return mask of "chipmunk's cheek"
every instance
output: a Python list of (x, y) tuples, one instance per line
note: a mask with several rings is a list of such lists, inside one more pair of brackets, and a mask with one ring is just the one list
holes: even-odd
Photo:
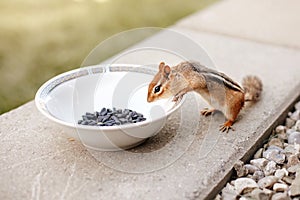
[(163, 98), (168, 98), (172, 96), (173, 96), (170, 92), (166, 92), (160, 97)]

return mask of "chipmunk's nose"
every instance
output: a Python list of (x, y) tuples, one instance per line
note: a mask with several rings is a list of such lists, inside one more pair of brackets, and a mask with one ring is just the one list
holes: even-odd
[(147, 102), (149, 103), (153, 102), (153, 98), (149, 95), (147, 97)]

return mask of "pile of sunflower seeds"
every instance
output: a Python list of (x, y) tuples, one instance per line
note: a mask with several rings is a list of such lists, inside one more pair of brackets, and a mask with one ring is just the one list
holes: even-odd
[(82, 116), (82, 120), (78, 120), (78, 124), (82, 125), (99, 126), (110, 126), (121, 125), (125, 124), (141, 122), (146, 120), (146, 119), (143, 115), (143, 114), (137, 112), (130, 109), (118, 109), (114, 108), (112, 109), (106, 108), (102, 108), (100, 112), (91, 113), (87, 112), (86, 113), (86, 114)]
[(300, 101), (295, 104), (295, 111), (289, 113), (286, 119), (285, 125), (280, 125), (276, 127), (268, 141), (264, 146), (258, 150), (250, 162), (245, 164), (241, 161), (234, 165), (235, 174), (235, 178), (228, 182), (219, 195), (217, 195), (216, 199), (239, 199), (244, 200), (253, 199), (290, 200), (300, 200)]

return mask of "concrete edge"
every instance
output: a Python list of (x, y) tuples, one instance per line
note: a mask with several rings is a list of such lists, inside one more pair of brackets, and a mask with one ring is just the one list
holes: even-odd
[(189, 23), (185, 23), (185, 22), (198, 17), (199, 13), (202, 13), (206, 11), (213, 10), (217, 7), (222, 6), (222, 4), (226, 4), (226, 0), (218, 0), (210, 4), (203, 9), (197, 12), (197, 11), (180, 19), (173, 24), (173, 26), (177, 26), (183, 28), (189, 29), (197, 31), (200, 31), (208, 33), (217, 34), (224, 36), (241, 39), (264, 44), (282, 47), (296, 50), (300, 50), (299, 46), (291, 44), (282, 44), (274, 42), (263, 40), (265, 39), (254, 38), (252, 37), (242, 36), (238, 34), (223, 32), (224, 31), (213, 30), (209, 28), (201, 26), (193, 26), (193, 25)]
[(224, 33), (203, 28), (198, 28), (192, 27), (183, 23), (176, 23), (172, 26), (180, 27), (180, 28), (192, 30), (197, 32), (198, 31), (199, 31), (210, 34), (214, 34), (223, 36), (233, 38), (235, 38), (252, 42), (263, 44), (276, 47), (280, 47), (294, 50), (299, 51), (300, 49), (299, 47), (294, 46), (290, 45), (278, 44), (262, 40), (245, 37), (237, 35), (232, 34)]

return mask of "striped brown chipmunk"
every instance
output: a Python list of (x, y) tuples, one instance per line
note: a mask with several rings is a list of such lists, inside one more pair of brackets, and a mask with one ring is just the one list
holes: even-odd
[(242, 87), (226, 75), (213, 69), (208, 68), (196, 62), (183, 62), (173, 67), (170, 67), (163, 62), (159, 63), (159, 72), (155, 75), (148, 88), (148, 92), (147, 101), (150, 102), (163, 98), (168, 98), (174, 96), (172, 101), (179, 101), (187, 92), (194, 91), (201, 95), (208, 103), (212, 108), (210, 109), (206, 108), (200, 112), (202, 115), (207, 116), (218, 110), (223, 113), (227, 120), (224, 124), (220, 125), (220, 131), (224, 132), (224, 131), (228, 132), (231, 128), (234, 131), (232, 126), (236, 119), (240, 111), (244, 105), (245, 101), (257, 101), (261, 95), (262, 89), (262, 82), (257, 76), (246, 76), (242, 82)]

